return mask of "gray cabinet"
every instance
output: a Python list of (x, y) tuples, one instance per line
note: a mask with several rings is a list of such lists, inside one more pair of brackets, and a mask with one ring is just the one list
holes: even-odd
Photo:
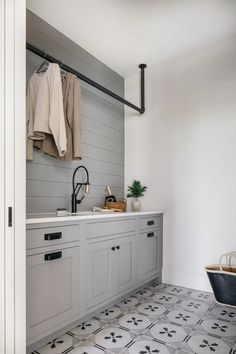
[(88, 245), (86, 254), (87, 256), (87, 274), (86, 278), (87, 288), (87, 309), (95, 306), (107, 299), (111, 300), (111, 298), (119, 293), (129, 289), (134, 285), (135, 275), (135, 236), (125, 236), (127, 237), (117, 238), (115, 240), (103, 241)]
[(134, 236), (122, 238), (116, 241), (116, 262), (115, 264), (116, 268), (115, 273), (116, 283), (116, 287), (115, 294), (122, 292), (127, 291), (134, 285), (136, 276), (136, 264), (137, 260), (136, 249), (136, 237)]
[(81, 220), (63, 224), (59, 219), (52, 224), (48, 223), (29, 227), (27, 231), (27, 338), (30, 345), (84, 317), (96, 310), (144, 284), (149, 281), (161, 275), (162, 261), (162, 215), (154, 214), (146, 214), (140, 217), (138, 213), (127, 217), (123, 215), (110, 218), (93, 218), (86, 220)]
[(113, 295), (115, 283), (115, 279), (112, 275), (114, 267), (115, 259), (115, 255), (112, 249), (114, 246), (114, 241), (104, 241), (92, 244), (87, 246), (86, 255), (86, 260), (87, 264), (85, 270), (86, 268), (86, 285), (87, 293), (86, 299), (87, 303), (85, 307), (90, 308), (100, 303), (109, 298)]
[(123, 218), (120, 220), (115, 219), (109, 220), (109, 219), (104, 222), (105, 221), (96, 221), (88, 222), (86, 225), (86, 235), (87, 239), (93, 239), (106, 236), (110, 237), (112, 235), (120, 234), (124, 233), (125, 234), (133, 232), (135, 232), (136, 228), (136, 219), (134, 218)]
[(161, 228), (162, 221), (162, 217), (159, 215), (150, 215), (152, 216), (148, 216), (139, 218), (139, 228), (140, 230), (157, 229)]
[(75, 242), (79, 240), (79, 236), (80, 232), (79, 225), (69, 225), (65, 226), (51, 227), (43, 228), (39, 228), (27, 230), (26, 235), (27, 249), (32, 249), (41, 247), (45, 247), (55, 245), (62, 244), (70, 242)]
[(45, 252), (31, 255), (27, 257), (27, 337), (32, 338), (43, 333), (47, 336), (47, 331), (51, 329), (55, 330), (55, 328), (64, 323), (79, 315), (79, 246), (71, 248), (58, 248)]
[(149, 230), (140, 234), (140, 239), (139, 262), (140, 275), (141, 279), (148, 278), (158, 273), (161, 269), (162, 256), (161, 254), (162, 250), (161, 237), (161, 230)]

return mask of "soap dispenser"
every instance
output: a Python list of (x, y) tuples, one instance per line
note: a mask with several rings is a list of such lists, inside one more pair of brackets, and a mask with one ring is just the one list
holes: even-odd
[(113, 194), (112, 196), (112, 192), (110, 186), (106, 186), (105, 191), (107, 192), (107, 196), (105, 198), (105, 207), (107, 203), (108, 202), (116, 202), (116, 198)]

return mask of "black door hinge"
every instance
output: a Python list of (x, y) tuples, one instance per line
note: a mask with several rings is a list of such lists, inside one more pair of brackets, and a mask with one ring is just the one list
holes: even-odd
[(8, 207), (8, 227), (12, 227), (12, 207)]

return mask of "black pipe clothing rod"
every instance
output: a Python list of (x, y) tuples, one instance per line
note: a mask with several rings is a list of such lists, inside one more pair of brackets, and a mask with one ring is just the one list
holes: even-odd
[(128, 106), (142, 114), (143, 113), (145, 112), (145, 80), (144, 71), (147, 66), (146, 64), (140, 64), (139, 67), (141, 71), (141, 82), (140, 89), (141, 107), (139, 107), (126, 100), (108, 89), (92, 80), (86, 76), (77, 71), (63, 63), (63, 62), (53, 57), (47, 53), (27, 42), (26, 45), (26, 49), (52, 63), (56, 63), (60, 65), (61, 69), (62, 69), (75, 75), (80, 79), (90, 85), (110, 96), (122, 103)]

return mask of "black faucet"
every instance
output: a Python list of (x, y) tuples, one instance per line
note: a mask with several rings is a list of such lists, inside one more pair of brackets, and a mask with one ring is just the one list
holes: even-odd
[[(89, 193), (90, 188), (89, 175), (88, 171), (86, 167), (81, 165), (76, 168), (73, 174), (72, 181), (72, 185), (73, 191), (71, 197), (71, 201), (72, 205), (71, 209), (72, 213), (76, 213), (77, 211), (77, 204), (79, 204), (81, 203), (85, 196), (84, 194), (81, 199), (77, 199), (77, 196), (82, 186), (85, 186), (85, 193)], [(87, 177), (87, 181), (84, 183), (76, 183), (75, 185), (75, 176), (78, 170), (81, 169), (81, 168), (85, 170)]]

